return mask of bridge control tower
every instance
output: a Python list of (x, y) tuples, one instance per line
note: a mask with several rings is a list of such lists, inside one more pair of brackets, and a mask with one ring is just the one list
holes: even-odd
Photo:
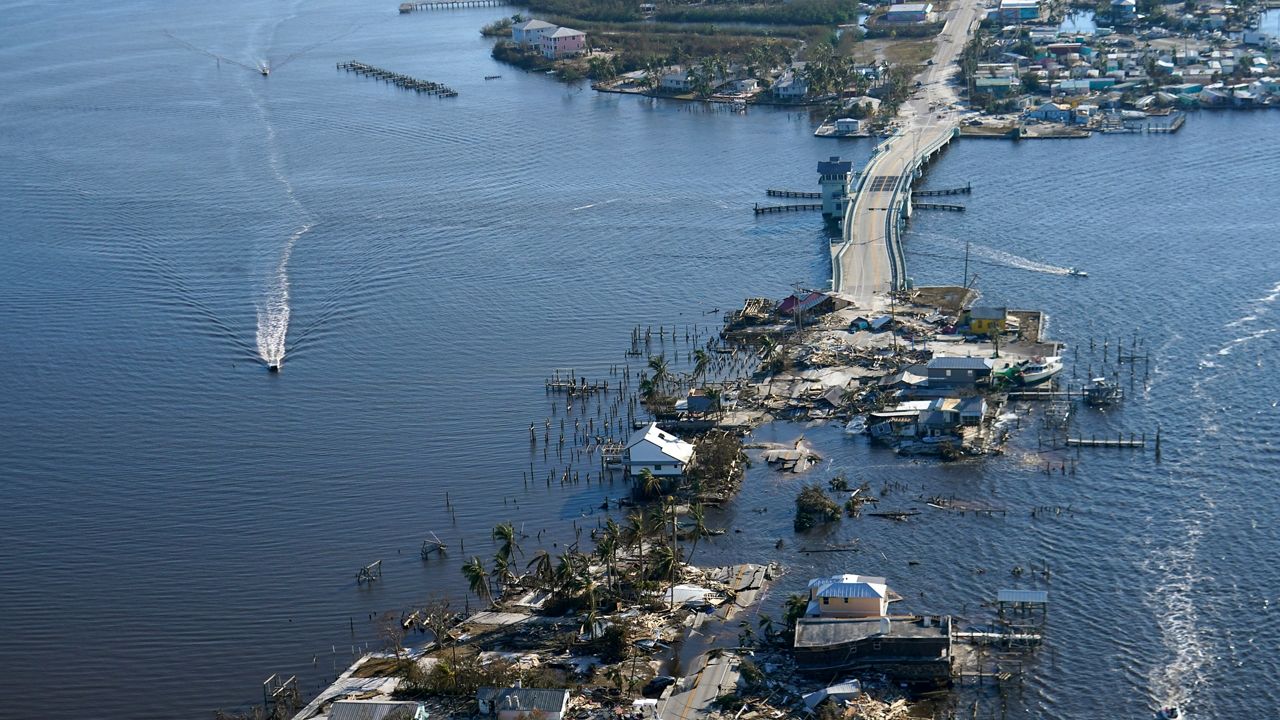
[(824, 219), (840, 223), (844, 217), (853, 178), (852, 163), (848, 161), (841, 161), (839, 156), (831, 156), (828, 161), (820, 161), (817, 166), (822, 190), (822, 211)]

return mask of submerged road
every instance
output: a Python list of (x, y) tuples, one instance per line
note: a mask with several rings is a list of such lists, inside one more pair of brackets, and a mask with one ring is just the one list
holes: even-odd
[(894, 212), (909, 200), (910, 174), (917, 167), (921, 154), (926, 156), (950, 140), (959, 123), (960, 111), (954, 106), (959, 98), (949, 79), (957, 67), (953, 65), (978, 22), (983, 4), (981, 0), (959, 0), (948, 14), (943, 30), (938, 37), (932, 61), (915, 79), (921, 84), (899, 110), (900, 131), (880, 144), (864, 170), (857, 190), (844, 218), (842, 243), (833, 247), (833, 289), (853, 296), (860, 307), (874, 307), (877, 295), (882, 296), (901, 283), (901, 259), (892, 243)]

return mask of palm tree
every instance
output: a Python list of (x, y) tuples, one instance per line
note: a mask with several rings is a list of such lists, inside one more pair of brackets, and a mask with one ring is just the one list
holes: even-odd
[(711, 410), (717, 417), (721, 417), (722, 411), (721, 399), (722, 397), (722, 389), (715, 387), (706, 387), (705, 392), (706, 396), (710, 402), (711, 406)]
[(510, 567), (510, 561), (500, 550), (495, 556), (493, 563), (493, 578), (502, 588), (515, 581), (515, 576)]
[(640, 482), (642, 494), (649, 497), (661, 495), (663, 484), (662, 478), (655, 475), (647, 468), (642, 468), (640, 475)]
[(787, 598), (784, 605), (784, 614), (787, 630), (794, 631), (797, 621), (804, 616), (808, 606), (809, 600), (804, 594), (792, 593)]
[(627, 520), (626, 535), (631, 544), (637, 545), (637, 554), (640, 565), (640, 578), (646, 577), (646, 557), (644, 545), (647, 534), (647, 528), (643, 514), (637, 511), (628, 515)]
[(512, 524), (510, 522), (500, 524), (494, 527), (492, 531), (492, 536), (494, 540), (499, 540), (501, 543), (497, 554), (507, 560), (513, 559), (515, 554), (523, 555), (523, 551), (519, 546), (517, 538), (517, 534)]
[(758, 616), (758, 627), (764, 635), (766, 641), (771, 640), (775, 632), (775, 627), (774, 622), (770, 615), (760, 613)]
[(576, 595), (580, 592), (583, 582), (580, 571), (585, 569), (585, 564), (575, 551), (570, 550), (561, 555), (555, 571), (555, 578), (558, 592), (568, 595)]
[(691, 506), (689, 512), (689, 517), (693, 524), (692, 532), (693, 536), (693, 540), (688, 559), (690, 563), (696, 550), (699, 539), (708, 535), (708, 529), (705, 523), (705, 515), (702, 503), (698, 503)]
[(544, 549), (540, 549), (526, 567), (526, 569), (532, 569), (533, 575), (539, 588), (546, 590), (552, 590), (554, 581), (554, 567), (552, 559), (549, 553)]
[(489, 605), (493, 605), (493, 598), (489, 583), (489, 575), (481, 559), (477, 555), (462, 566), (462, 573), (469, 583), (470, 590), (482, 600), (486, 601)]
[(661, 391), (670, 378), (670, 370), (665, 355), (660, 355), (648, 357), (648, 367), (652, 372), (652, 381), (657, 389)]
[(693, 356), (695, 363), (692, 373), (693, 378), (699, 378), (704, 375), (710, 363), (711, 357), (705, 350), (699, 349), (693, 350)]

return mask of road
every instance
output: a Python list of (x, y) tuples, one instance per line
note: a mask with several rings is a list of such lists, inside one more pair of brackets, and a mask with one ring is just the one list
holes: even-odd
[(903, 174), (915, 166), (917, 156), (932, 145), (947, 141), (959, 123), (960, 111), (953, 107), (959, 98), (949, 80), (957, 68), (953, 65), (980, 19), (983, 0), (959, 0), (950, 11), (943, 30), (937, 38), (933, 60), (916, 78), (921, 85), (900, 108), (897, 120), (902, 129), (879, 146), (863, 172), (862, 187), (848, 211), (843, 224), (843, 242), (833, 247), (833, 289), (852, 296), (860, 307), (874, 308), (877, 298), (892, 290), (894, 275), (888, 240), (890, 215), (910, 186), (910, 177), (904, 181)]
[(709, 713), (715, 700), (719, 697), (736, 691), (739, 674), (737, 656), (722, 654), (707, 660), (706, 665), (695, 675), (686, 677), (684, 681), (693, 683), (687, 689), (677, 692), (673, 692), (667, 700), (660, 702), (659, 713), (661, 720), (692, 720)]

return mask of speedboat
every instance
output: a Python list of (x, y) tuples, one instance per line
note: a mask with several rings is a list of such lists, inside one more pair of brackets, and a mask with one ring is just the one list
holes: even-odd
[(1068, 275), (1079, 277), (1088, 277), (1088, 273), (1085, 271), (1073, 267), (1068, 269)]
[(1060, 357), (1054, 355), (1053, 357), (1039, 358), (1021, 364), (1015, 377), (1016, 382), (1021, 385), (1033, 385), (1046, 381), (1063, 370), (1063, 364)]
[(270, 67), (268, 61), (263, 61), (259, 64), (258, 68), (262, 76), (269, 76), (270, 72)]
[(278, 373), (280, 370), (280, 362), (272, 362), (268, 364), (268, 371), (272, 373)]
[(1182, 717), (1179, 708), (1176, 706), (1167, 706), (1160, 709), (1155, 716), (1155, 720), (1175, 720), (1178, 718)]

